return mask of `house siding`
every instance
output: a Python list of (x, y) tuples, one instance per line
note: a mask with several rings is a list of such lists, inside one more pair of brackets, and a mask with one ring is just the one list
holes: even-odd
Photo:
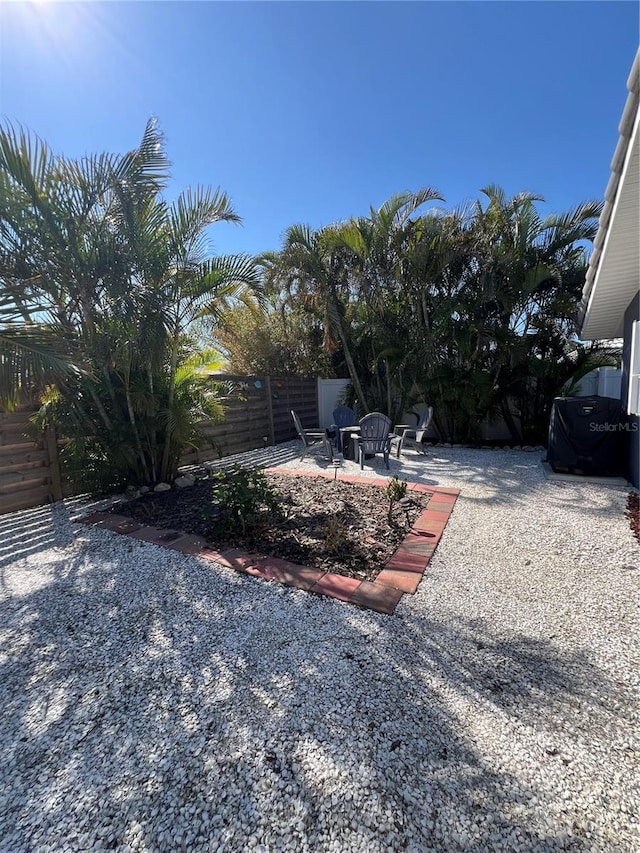
[[(622, 376), (621, 385), (621, 398), (625, 411), (627, 405), (631, 360), (631, 345), (632, 323), (640, 318), (640, 292), (638, 292), (625, 311), (624, 320), (624, 331)], [(627, 419), (629, 426), (628, 438), (629, 442), (629, 450), (628, 457), (629, 463), (628, 478), (633, 485), (640, 488), (640, 416), (627, 414)]]

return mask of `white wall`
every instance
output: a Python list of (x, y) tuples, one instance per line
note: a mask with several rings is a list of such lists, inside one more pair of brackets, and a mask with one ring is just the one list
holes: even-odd
[(350, 380), (346, 379), (318, 379), (318, 394), (319, 426), (322, 428), (330, 427), (333, 423), (332, 412), (339, 404), (338, 399), (346, 386), (350, 385)]

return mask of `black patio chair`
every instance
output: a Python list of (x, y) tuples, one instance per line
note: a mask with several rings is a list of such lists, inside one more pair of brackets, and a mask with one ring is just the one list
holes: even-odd
[(358, 459), (362, 470), (365, 455), (374, 455), (382, 452), (387, 470), (389, 467), (389, 456), (392, 440), (398, 436), (390, 432), (391, 420), (381, 412), (375, 412), (367, 415), (360, 420), (360, 434), (351, 439), (358, 444)]
[(333, 423), (331, 428), (334, 433), (335, 437), (336, 448), (338, 452), (343, 452), (341, 436), (340, 430), (358, 424), (355, 412), (349, 406), (339, 406), (332, 412)]
[(299, 461), (303, 461), (309, 449), (314, 446), (319, 444), (323, 444), (328, 456), (329, 462), (333, 461), (332, 445), (324, 430), (309, 430), (303, 428), (299, 417), (295, 411), (291, 410), (292, 417), (297, 433), (303, 444), (303, 451)]

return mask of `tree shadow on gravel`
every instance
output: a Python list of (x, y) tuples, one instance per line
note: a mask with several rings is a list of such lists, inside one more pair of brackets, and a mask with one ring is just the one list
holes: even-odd
[[(258, 467), (262, 468), (280, 465), (293, 462), (301, 456), (301, 442), (291, 441), (284, 443), (228, 456), (189, 467), (195, 470), (203, 466), (211, 470), (218, 470), (222, 471), (231, 470), (237, 466), (248, 468)], [(323, 461), (313, 451), (309, 461), (314, 463)]]
[(532, 497), (561, 508), (575, 508), (578, 501), (582, 516), (603, 516), (619, 505), (620, 495), (628, 490), (624, 487), (590, 483), (550, 481), (545, 478), (539, 455), (527, 452), (477, 451), (472, 458), (472, 462), (462, 454), (457, 454), (456, 449), (436, 449), (427, 456), (408, 460), (402, 477), (442, 487), (454, 485), (462, 490), (462, 497), (471, 503), (488, 504), (498, 507), (517, 508), (530, 502)]
[[(615, 849), (594, 822), (582, 824), (570, 807), (548, 824), (548, 794), (531, 786), (506, 755), (500, 762), (477, 747), (478, 732), (466, 722), (469, 707), (487, 706), (486, 720), (504, 740), (513, 724), (536, 726), (541, 714), (561, 724), (570, 708), (581, 708), (591, 725), (613, 730), (629, 711), (631, 698), (583, 655), (567, 655), (524, 636), (506, 639), (493, 636), (488, 626), (463, 620), (446, 625), (406, 608), (391, 618), (266, 583), (99, 529), (75, 531), (84, 542), (72, 573), (53, 565), (53, 581), (32, 592), (0, 601), (2, 724), (0, 728), (1, 846), (16, 853), (33, 850), (46, 841), (54, 849), (83, 850), (100, 840), (105, 849), (216, 850), (244, 851), (262, 837), (266, 849), (337, 850), (547, 850)], [(522, 762), (559, 762), (563, 746), (548, 744)]]

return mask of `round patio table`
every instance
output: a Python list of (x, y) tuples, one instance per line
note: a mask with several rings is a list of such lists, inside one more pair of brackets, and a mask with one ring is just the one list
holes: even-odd
[(351, 439), (360, 435), (360, 426), (358, 425), (340, 428), (340, 440), (344, 459), (355, 460), (356, 458), (355, 444)]

